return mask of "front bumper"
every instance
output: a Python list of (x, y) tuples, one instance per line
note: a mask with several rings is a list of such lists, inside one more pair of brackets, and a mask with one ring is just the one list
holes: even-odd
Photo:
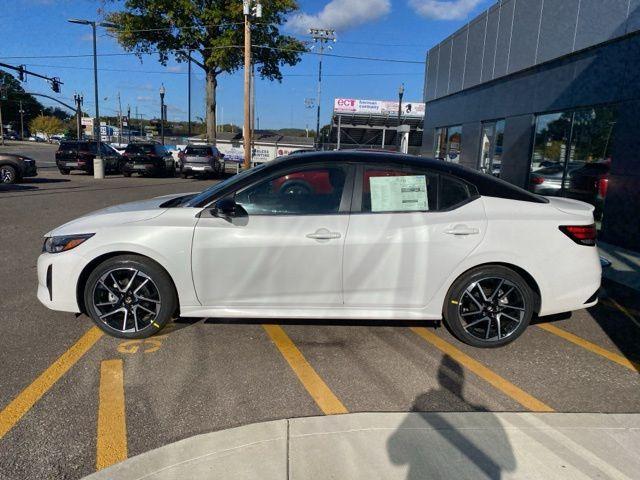
[(76, 292), (76, 287), (84, 261), (83, 257), (71, 251), (56, 254), (42, 253), (38, 259), (37, 265), (38, 281), (37, 298), (46, 307), (53, 310), (80, 313)]
[(35, 161), (33, 162), (23, 162), (23, 166), (22, 177), (33, 177), (37, 176), (37, 167)]

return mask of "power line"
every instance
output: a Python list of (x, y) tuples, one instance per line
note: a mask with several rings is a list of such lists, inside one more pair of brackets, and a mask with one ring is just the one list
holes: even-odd
[[(369, 72), (355, 72), (357, 73), (337, 74), (328, 74), (322, 75), (328, 77), (350, 77), (373, 76), (394, 76), (417, 75), (424, 75), (424, 72), (399, 72), (391, 73)], [(164, 74), (171, 75), (188, 75), (188, 72), (157, 71), (147, 70), (115, 69), (111, 68), (98, 68), (98, 71), (128, 73)], [(49, 68), (93, 71), (93, 67), (87, 67), (63, 65), (29, 64), (30, 66), (42, 68)], [(283, 74), (284, 77), (315, 77), (314, 73), (309, 73), (307, 74)]]
[[(424, 60), (411, 60), (392, 58), (370, 57), (324, 53), (324, 55), (329, 57), (355, 60), (370, 61), (393, 63), (414, 64), (424, 64)], [(93, 54), (75, 54), (73, 55), (45, 55), (23, 56), (12, 56), (0, 57), (0, 59), (42, 59), (65, 58), (82, 58), (93, 57)], [(297, 49), (290, 49), (278, 47), (272, 47), (264, 45), (252, 45), (252, 48), (258, 48), (285, 52), (298, 53), (304, 55), (320, 55), (319, 52), (315, 52)], [(117, 53), (104, 53), (96, 55), (99, 57), (125, 56), (139, 55), (134, 52), (119, 52)], [(230, 48), (244, 48), (240, 45), (224, 45), (226, 46), (206, 47), (205, 50), (214, 50)], [(188, 49), (172, 50), (172, 53), (187, 53)], [(152, 55), (160, 52), (156, 50), (141, 53), (144, 55)]]

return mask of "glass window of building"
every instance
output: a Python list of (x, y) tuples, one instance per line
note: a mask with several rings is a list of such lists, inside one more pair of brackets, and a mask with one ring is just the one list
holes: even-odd
[(599, 225), (602, 218), (607, 191), (609, 171), (612, 159), (611, 152), (617, 113), (615, 107), (605, 106), (541, 115), (537, 117), (529, 184), (529, 190), (544, 195), (564, 196), (591, 203), (595, 208), (594, 216)]
[(501, 170), (501, 161), (503, 148), (505, 120), (497, 120), (499, 121), (483, 122), (482, 129), (480, 152), (480, 170), (486, 173), (499, 177)]
[(454, 126), (438, 128), (435, 129), (434, 154), (435, 158), (454, 163), (459, 163), (461, 152), (462, 130), (462, 125)]

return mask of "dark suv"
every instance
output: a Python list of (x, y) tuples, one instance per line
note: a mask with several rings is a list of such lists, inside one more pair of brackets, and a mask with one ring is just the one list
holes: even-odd
[[(93, 161), (96, 156), (97, 148), (95, 142), (85, 141), (62, 141), (55, 155), (56, 160), (56, 164), (60, 172), (65, 175), (69, 174), (71, 170), (81, 170), (93, 175)], [(101, 143), (101, 157), (103, 157), (105, 173), (120, 173), (123, 160), (118, 152), (107, 144)]]
[(123, 167), (123, 172), (124, 176), (129, 177), (134, 173), (153, 175), (175, 176), (176, 170), (174, 159), (171, 155), (162, 145), (152, 142), (137, 142), (128, 144), (123, 154), (125, 161)]
[(189, 175), (198, 176), (203, 176), (209, 174), (218, 177), (223, 170), (222, 158), (224, 157), (215, 146), (203, 144), (199, 145), (194, 145), (187, 145), (184, 151), (179, 154), (181, 169), (181, 176), (186, 179)]

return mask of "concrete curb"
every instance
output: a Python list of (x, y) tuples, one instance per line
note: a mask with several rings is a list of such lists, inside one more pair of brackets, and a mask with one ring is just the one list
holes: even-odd
[(414, 479), (437, 478), (473, 479), (489, 478), (564, 479), (601, 478), (634, 479), (640, 471), (640, 414), (558, 414), (472, 412), (468, 413), (366, 413), (281, 420), (245, 426), (193, 437), (145, 453), (91, 475), (87, 479), (137, 480), (142, 479), (280, 479)]

